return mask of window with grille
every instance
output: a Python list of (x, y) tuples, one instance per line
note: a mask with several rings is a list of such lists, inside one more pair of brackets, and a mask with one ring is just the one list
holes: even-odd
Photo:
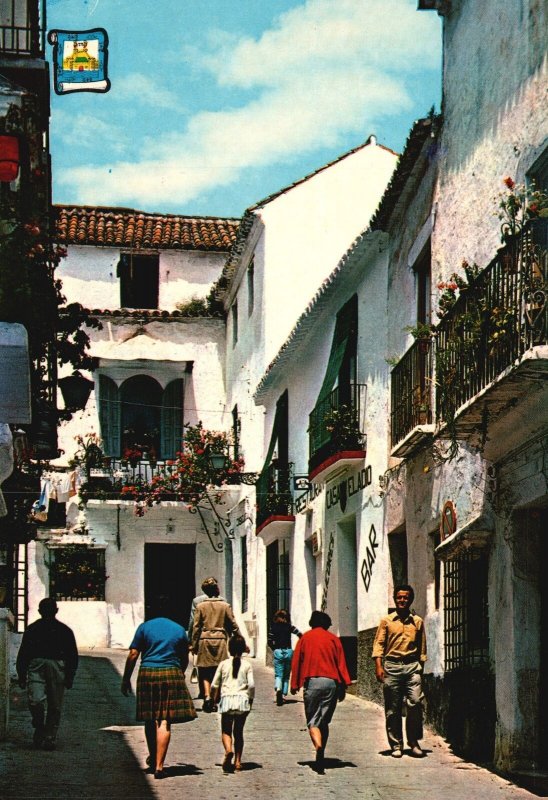
[(50, 596), (58, 600), (68, 601), (89, 600), (104, 600), (106, 576), (105, 567), (105, 553), (103, 549), (91, 549), (84, 545), (76, 545), (50, 549)]
[(446, 561), (444, 568), (444, 624), (445, 646), (445, 670), (449, 671), (464, 667), (487, 663), (489, 656), (488, 613), (488, 559), (481, 553), (468, 553), (455, 559)]

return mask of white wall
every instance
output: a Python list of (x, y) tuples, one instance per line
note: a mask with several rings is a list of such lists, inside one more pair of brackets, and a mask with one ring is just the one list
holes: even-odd
[[(102, 247), (69, 245), (66, 259), (62, 259), (55, 273), (63, 281), (63, 291), (69, 302), (79, 301), (87, 308), (112, 310), (120, 308), (120, 279), (115, 275), (120, 257), (120, 250), (112, 247)], [(159, 309), (171, 311), (175, 310), (176, 304), (187, 301), (194, 297), (206, 297), (213, 282), (219, 277), (227, 254), (196, 251), (160, 251), (159, 292)]]
[[(326, 487), (297, 514), (291, 538), (291, 613), (294, 624), (302, 630), (307, 628), (311, 610), (320, 608), (330, 536), (333, 532), (335, 545), (327, 597), (327, 611), (333, 618), (333, 632), (351, 636), (362, 630), (373, 627), (386, 609), (387, 547), (383, 539), (383, 502), (378, 481), (387, 464), (387, 413), (386, 314), (383, 300), (386, 296), (387, 263), (382, 237), (377, 234), (362, 244), (350, 260), (329, 300), (314, 317), (311, 325), (282, 366), (273, 367), (270, 384), (261, 397), (265, 412), (265, 449), (270, 438), (278, 398), (288, 389), (289, 431), (289, 461), (294, 462), (295, 474), (308, 475), (308, 422), (322, 384), (329, 357), (337, 312), (356, 291), (358, 295), (358, 383), (367, 384), (366, 424), (368, 437), (365, 467), (371, 467), (372, 483), (349, 497), (344, 512), (338, 503), (330, 504)], [(316, 557), (312, 556), (309, 541), (312, 533), (320, 529), (322, 538), (322, 553)], [(350, 560), (343, 546), (353, 524), (356, 530), (355, 555)], [(365, 466), (361, 462), (327, 485), (327, 489), (352, 476), (357, 486), (357, 472)], [(361, 573), (363, 562), (368, 560), (368, 550), (375, 556), (366, 588)], [(265, 567), (263, 561), (251, 565), (250, 570), (264, 573)], [(266, 610), (263, 600), (257, 608), (258, 619), (264, 618)]]

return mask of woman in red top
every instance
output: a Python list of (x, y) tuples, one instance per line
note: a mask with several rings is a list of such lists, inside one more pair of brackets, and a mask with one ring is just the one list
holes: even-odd
[(306, 718), (310, 736), (316, 752), (316, 773), (324, 774), (324, 754), (329, 735), (329, 727), (338, 699), (344, 697), (344, 691), (351, 682), (346, 663), (343, 649), (339, 638), (327, 630), (332, 624), (330, 616), (321, 611), (313, 611), (309, 623), (311, 630), (307, 632), (299, 639), (292, 659), (291, 682), (291, 693), (294, 694), (304, 685), (304, 701)]

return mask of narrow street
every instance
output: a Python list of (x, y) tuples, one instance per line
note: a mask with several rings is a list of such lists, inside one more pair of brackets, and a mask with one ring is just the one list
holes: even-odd
[[(455, 800), (538, 797), (484, 769), (455, 757), (442, 739), (427, 732), (422, 744), (428, 756), (420, 761), (407, 756), (397, 762), (390, 757), (385, 744), (383, 712), (379, 707), (351, 696), (337, 707), (327, 752), (325, 777), (312, 771), (313, 753), (305, 725), (302, 697), (291, 698), (282, 709), (274, 705), (272, 670), (254, 663), (257, 690), (255, 704), (247, 724), (242, 773), (223, 775), (221, 768), (222, 751), (218, 715), (199, 713), (196, 722), (175, 727), (167, 760), (168, 778), (158, 782), (145, 771), (146, 748), (142, 726), (134, 721), (134, 698), (124, 698), (120, 692), (120, 677), (126, 653), (120, 650), (82, 651), (80, 666), (73, 689), (68, 692), (56, 752), (35, 751), (24, 691), (13, 688), (9, 738), (0, 745), (0, 797), (4, 800), (149, 800), (153, 798), (214, 797), (219, 800), (252, 797), (286, 800), (315, 796), (340, 798), (357, 797), (378, 800), (421, 800), (425, 798)], [(194, 696), (198, 687), (191, 686)]]

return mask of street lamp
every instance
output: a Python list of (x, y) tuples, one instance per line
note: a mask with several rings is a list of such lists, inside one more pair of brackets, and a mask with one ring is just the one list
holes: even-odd
[(210, 445), (207, 445), (206, 450), (206, 456), (208, 460), (211, 470), (215, 473), (219, 472), (226, 468), (228, 459), (225, 453), (221, 451), (216, 451), (212, 449)]

